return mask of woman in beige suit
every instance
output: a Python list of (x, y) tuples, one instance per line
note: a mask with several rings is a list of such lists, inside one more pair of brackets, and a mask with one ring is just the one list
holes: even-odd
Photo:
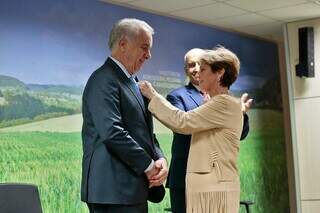
[(201, 56), (201, 66), (199, 76), (201, 90), (208, 94), (210, 98), (205, 104), (189, 112), (185, 112), (178, 109), (173, 106), (164, 98), (155, 91), (149, 82), (141, 82), (140, 88), (143, 95), (147, 97), (150, 101), (148, 108), (154, 115), (159, 120), (169, 128), (176, 132), (184, 134), (192, 134), (191, 144), (190, 149), (187, 168), (186, 183), (186, 201), (188, 213), (236, 213), (239, 211), (240, 189), (239, 173), (237, 166), (237, 161), (239, 149), (239, 144), (243, 123), (243, 118), (240, 99), (233, 97), (228, 91), (230, 86), (236, 79), (239, 73), (240, 63), (236, 55), (223, 47), (219, 47), (213, 50), (208, 50)]

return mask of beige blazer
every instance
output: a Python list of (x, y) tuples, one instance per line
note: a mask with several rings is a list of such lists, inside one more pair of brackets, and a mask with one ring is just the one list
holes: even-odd
[(243, 116), (241, 110), (241, 104), (240, 99), (225, 94), (215, 96), (201, 106), (191, 111), (185, 112), (173, 106), (164, 98), (160, 95), (155, 95), (150, 102), (148, 108), (154, 115), (160, 121), (169, 128), (176, 132), (184, 134), (192, 134), (191, 144), (190, 149), (187, 168), (187, 173), (193, 172), (200, 173), (210, 173), (215, 166), (218, 171), (220, 181), (234, 181), (238, 182), (239, 178), (237, 166), (237, 160), (239, 149), (239, 143), (243, 125)]

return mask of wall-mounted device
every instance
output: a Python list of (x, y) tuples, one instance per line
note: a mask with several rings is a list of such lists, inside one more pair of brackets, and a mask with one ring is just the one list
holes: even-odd
[(301, 77), (314, 77), (315, 75), (314, 71), (315, 67), (314, 60), (314, 31), (313, 27), (302, 27), (304, 28), (299, 28), (299, 62), (300, 63), (295, 66), (296, 70), (296, 76)]

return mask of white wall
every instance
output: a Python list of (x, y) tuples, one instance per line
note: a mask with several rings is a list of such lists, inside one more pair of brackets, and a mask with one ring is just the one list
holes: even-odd
[[(286, 27), (286, 34), (287, 38), (286, 43), (287, 65), (287, 70), (290, 106), (291, 118), (291, 123), (293, 150), (295, 173), (296, 193), (298, 212), (307, 213), (320, 213), (320, 125), (320, 19), (310, 20), (288, 23)], [(299, 61), (298, 29), (307, 26), (314, 27), (314, 39), (315, 61), (315, 78), (296, 77), (295, 72), (295, 66)]]

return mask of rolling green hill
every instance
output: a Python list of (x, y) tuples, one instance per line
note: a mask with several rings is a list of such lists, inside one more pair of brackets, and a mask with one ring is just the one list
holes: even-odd
[(82, 95), (84, 88), (83, 86), (76, 86), (58, 85), (51, 85), (33, 84), (27, 84), (27, 88), (32, 91), (38, 92), (57, 93), (65, 93), (75, 95)]
[(66, 115), (76, 114), (81, 112), (81, 97), (83, 90), (83, 86), (53, 85), (27, 84), (14, 77), (2, 75), (0, 75), (0, 128), (19, 125), (47, 119), (55, 117), (60, 117)]
[(24, 83), (16, 78), (8, 76), (2, 75), (0, 75), (0, 88), (13, 88), (24, 89), (22, 90), (26, 89), (26, 87), (25, 83)]

